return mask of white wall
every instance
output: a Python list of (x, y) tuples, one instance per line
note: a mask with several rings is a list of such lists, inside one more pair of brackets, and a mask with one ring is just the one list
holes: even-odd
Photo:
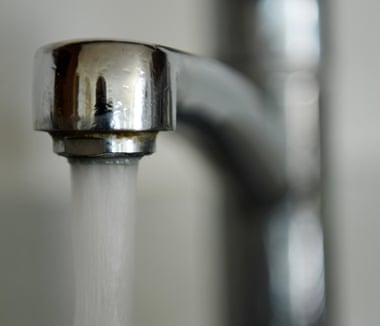
[(330, 76), (332, 80), (330, 92), (331, 99), (330, 108), (330, 161), (332, 165), (330, 185), (332, 185), (330, 203), (332, 210), (330, 216), (333, 227), (333, 236), (331, 240), (335, 246), (333, 260), (336, 265), (334, 279), (337, 287), (333, 294), (338, 301), (338, 305), (336, 325), (352, 326), (361, 325), (377, 325), (380, 321), (379, 313), (380, 287), (380, 262), (378, 253), (380, 248), (380, 203), (379, 199), (380, 179), (380, 99), (379, 95), (380, 79), (380, 42), (378, 38), (380, 3), (374, 0), (356, 1), (336, 0), (330, 4), (331, 31), (330, 38), (334, 57), (332, 58)]

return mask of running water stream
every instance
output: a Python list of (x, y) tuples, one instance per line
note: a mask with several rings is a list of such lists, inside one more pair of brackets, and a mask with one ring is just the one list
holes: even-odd
[(80, 159), (71, 161), (73, 205), (73, 241), (75, 284), (76, 294), (74, 326), (128, 326), (133, 325), (132, 304), (134, 257), (134, 241), (137, 163), (137, 159), (103, 161)]

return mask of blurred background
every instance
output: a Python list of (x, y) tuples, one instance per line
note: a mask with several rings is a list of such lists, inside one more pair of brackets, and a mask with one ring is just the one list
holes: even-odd
[[(38, 46), (59, 40), (77, 38), (118, 38), (157, 43), (212, 57), (217, 49), (217, 0), (158, 0), (60, 1), (36, 0), (31, 3), (18, 0), (0, 0), (0, 302), (0, 325), (69, 325), (70, 318), (57, 307), (69, 307), (70, 272), (64, 255), (59, 255), (60, 245), (67, 238), (67, 209), (70, 198), (70, 170), (66, 160), (53, 154), (49, 136), (32, 131), (32, 90), (33, 56)], [(328, 168), (326, 225), (329, 239), (330, 317), (331, 325), (374, 325), (378, 323), (378, 305), (380, 289), (380, 264), (377, 253), (380, 243), (377, 233), (380, 229), (380, 222), (377, 218), (380, 207), (377, 192), (380, 186), (380, 147), (376, 145), (380, 140), (377, 126), (380, 116), (377, 86), (380, 82), (380, 46), (375, 32), (380, 26), (377, 17), (380, 7), (377, 1), (330, 0), (327, 9), (328, 62), (326, 95), (325, 128), (327, 143), (325, 150)], [(144, 158), (140, 164), (139, 195), (140, 206), (138, 219), (136, 308), (138, 325), (220, 325), (218, 299), (222, 293), (219, 284), (220, 254), (218, 244), (218, 217), (221, 199), (216, 195), (220, 185), (215, 171), (202, 154), (173, 134), (159, 135), (157, 154)], [(168, 164), (172, 171), (156, 172)], [(178, 179), (181, 183), (180, 195), (178, 191)], [(60, 315), (60, 323), (55, 320)]]

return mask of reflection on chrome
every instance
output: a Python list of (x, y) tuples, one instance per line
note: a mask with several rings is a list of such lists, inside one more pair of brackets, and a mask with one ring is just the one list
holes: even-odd
[[(284, 165), (288, 189), (285, 198), (270, 211), (264, 214), (264, 221), (256, 224), (257, 233), (250, 232), (250, 236), (260, 234), (266, 246), (266, 256), (259, 261), (266, 267), (258, 269), (269, 273), (269, 290), (268, 316), (266, 320), (251, 317), (259, 325), (326, 325), (325, 300), (324, 240), (321, 220), (320, 197), (321, 186), (320, 157), (320, 71), (321, 51), (320, 27), (321, 19), (321, 0), (266, 0), (256, 1), (236, 0), (232, 2), (225, 0), (219, 26), (221, 31), (219, 46), (220, 58), (250, 77), (258, 85), (268, 102), (272, 104), (270, 108), (279, 121), (277, 131), (283, 135)], [(262, 309), (264, 300), (261, 300), (259, 309)], [(243, 313), (238, 308), (236, 314)]]
[(318, 320), (324, 309), (324, 259), (323, 236), (320, 224), (319, 218), (316, 214), (316, 209), (315, 204), (311, 203), (303, 207), (299, 207), (299, 211), (296, 212), (290, 224), (289, 233), (289, 238), (288, 257), (290, 270), (289, 275), (290, 301), (290, 307), (292, 312), (294, 325), (307, 325)]

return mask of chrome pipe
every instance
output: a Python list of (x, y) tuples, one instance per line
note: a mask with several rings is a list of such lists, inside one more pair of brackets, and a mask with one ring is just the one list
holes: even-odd
[(270, 185), (280, 189), (283, 185), (283, 173), (281, 165), (280, 134), (276, 132), (276, 124), (251, 83), (242, 76), (221, 63), (161, 46), (121, 41), (97, 40), (87, 40), (53, 44), (42, 47), (36, 54), (34, 90), (34, 129), (49, 132), (53, 139), (53, 148), (57, 154), (69, 157), (91, 157), (102, 158), (146, 155), (154, 152), (156, 136), (159, 131), (175, 130), (177, 116), (185, 121), (197, 117), (206, 120), (217, 129), (229, 132), (230, 149), (235, 157), (235, 161), (250, 162), (244, 163), (246, 174), (256, 181), (260, 175), (266, 178), (261, 182), (266, 187)]
[[(325, 12), (321, 12), (325, 3), (319, 0), (220, 0), (218, 8), (218, 58), (252, 79), (271, 104), (271, 109), (277, 112), (283, 131), (284, 139), (287, 192), (280, 209), (274, 214), (269, 214), (257, 224), (255, 233), (263, 236), (266, 247), (261, 256), (265, 258), (268, 264), (270, 300), (266, 325), (326, 325), (325, 244), (325, 235), (321, 210), (321, 126), (320, 122), (321, 110), (321, 69), (324, 50), (321, 38), (321, 24), (325, 25)], [(234, 315), (242, 314), (242, 309), (238, 306)], [(241, 239), (234, 239), (238, 244)], [(256, 320), (256, 324), (264, 324)]]

